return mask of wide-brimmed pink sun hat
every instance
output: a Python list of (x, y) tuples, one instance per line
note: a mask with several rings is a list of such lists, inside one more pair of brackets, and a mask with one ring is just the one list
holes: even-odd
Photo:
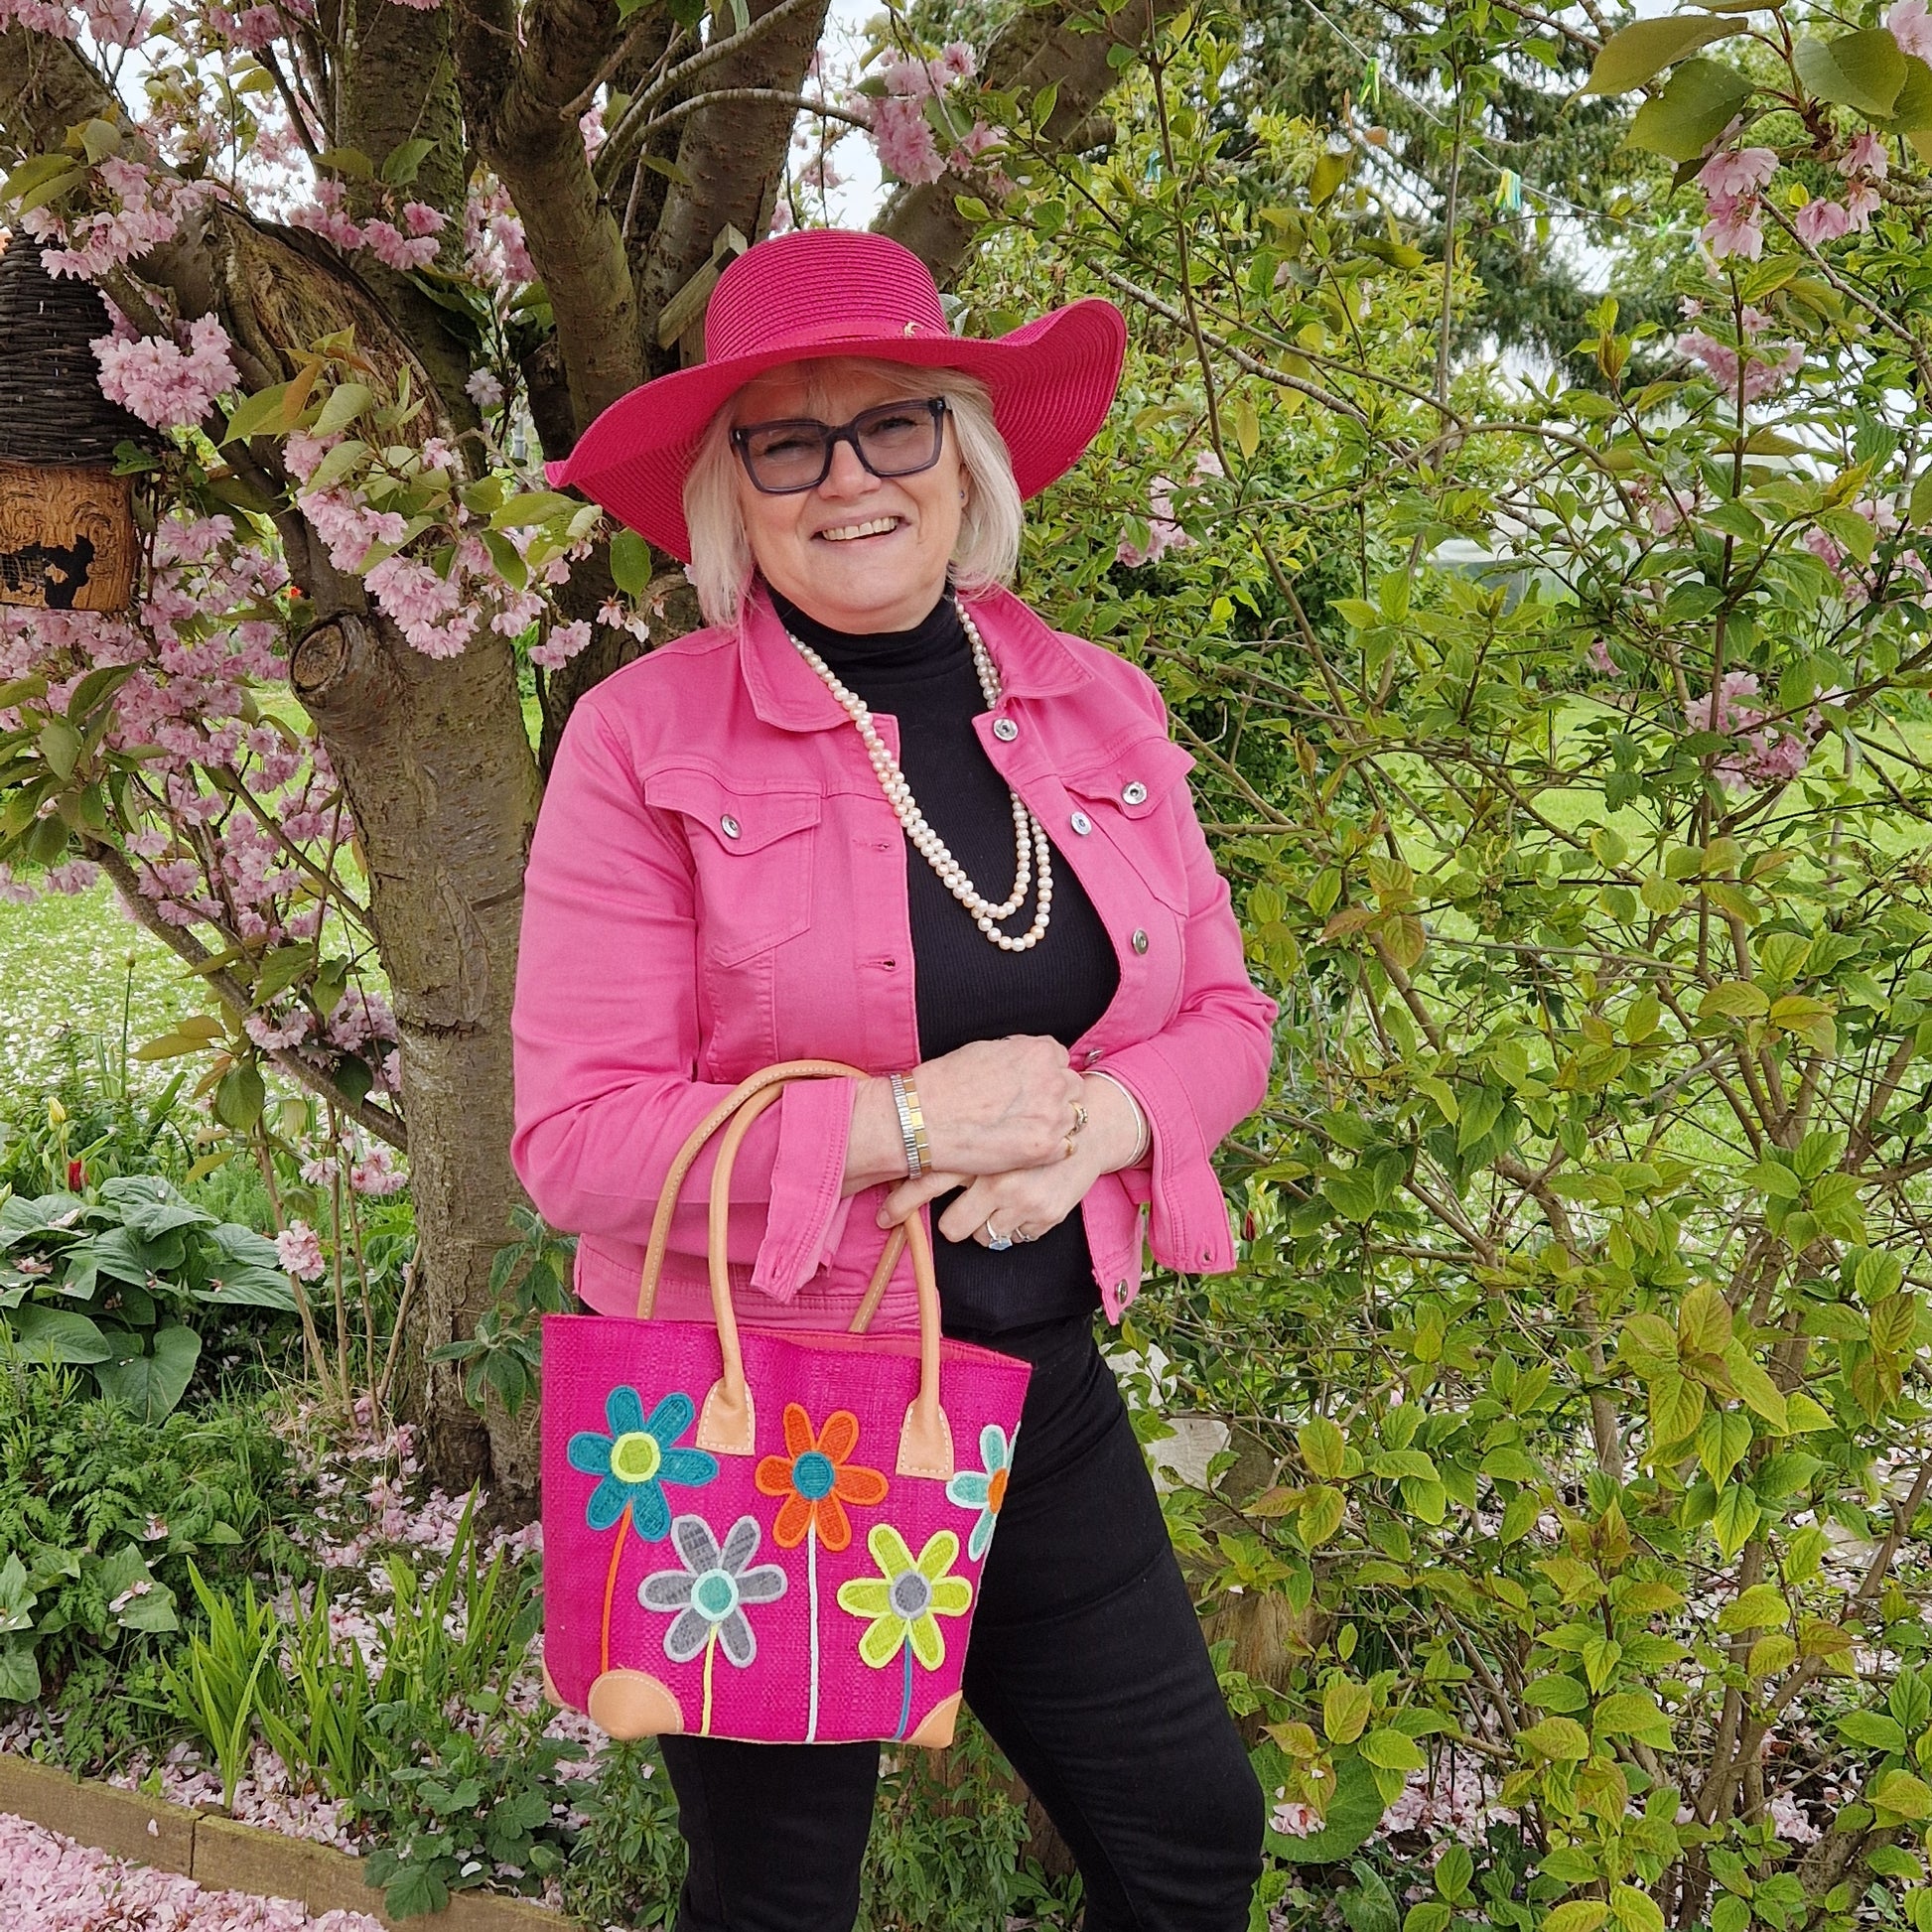
[(1106, 300), (1085, 297), (992, 341), (952, 335), (932, 275), (913, 253), (887, 236), (817, 228), (759, 242), (737, 258), (721, 276), (707, 304), (704, 362), (639, 386), (601, 412), (568, 458), (545, 466), (551, 484), (575, 486), (673, 557), (691, 561), (681, 493), (698, 446), (719, 406), (759, 373), (790, 362), (832, 356), (855, 356), (966, 371), (987, 386), (1023, 498), (1038, 493), (1072, 467), (1096, 433), (1114, 397), (1124, 357), (1127, 329), (1118, 310)]

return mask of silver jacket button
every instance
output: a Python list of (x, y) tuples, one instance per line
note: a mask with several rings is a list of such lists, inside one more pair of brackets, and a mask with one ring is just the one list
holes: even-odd
[(1012, 742), (1019, 736), (1019, 727), (1017, 722), (1010, 718), (1004, 716), (995, 720), (992, 728), (994, 736), (1002, 742)]
[(742, 829), (740, 823), (734, 816), (727, 814), (721, 818), (720, 824), (722, 831), (726, 838), (736, 841), (741, 835)]
[(1138, 955), (1145, 955), (1149, 949), (1150, 941), (1148, 932), (1143, 928), (1136, 928), (1132, 933), (1130, 943), (1134, 952)]
[(1148, 794), (1147, 787), (1142, 781), (1131, 781), (1124, 787), (1121, 795), (1124, 803), (1129, 806), (1138, 806), (1146, 801)]
[(1071, 828), (1076, 835), (1086, 836), (1091, 830), (1091, 823), (1088, 817), (1084, 812), (1075, 810), (1071, 815), (1070, 822)]

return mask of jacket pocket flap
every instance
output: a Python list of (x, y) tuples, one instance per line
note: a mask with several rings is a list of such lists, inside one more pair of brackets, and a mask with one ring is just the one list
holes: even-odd
[(794, 786), (759, 788), (740, 781), (726, 782), (708, 770), (695, 767), (667, 767), (650, 772), (643, 781), (646, 804), (674, 811), (705, 827), (721, 850), (738, 857), (760, 851), (777, 840), (818, 824), (823, 803), (818, 790)]
[(1150, 736), (1133, 742), (1101, 761), (1062, 777), (1066, 789), (1082, 798), (1111, 805), (1129, 819), (1140, 819), (1155, 811), (1193, 767), (1193, 758), (1167, 738)]

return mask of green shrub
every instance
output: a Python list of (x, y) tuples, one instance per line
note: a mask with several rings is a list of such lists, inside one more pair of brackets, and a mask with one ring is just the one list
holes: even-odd
[[(297, 1576), (307, 1564), (287, 1533), (294, 1519), (291, 1452), (255, 1407), (233, 1402), (145, 1423), (120, 1404), (86, 1394), (75, 1370), (24, 1362), (14, 1356), (0, 1361), (0, 1700), (57, 1702), (70, 1676), (83, 1667), (97, 1684), (102, 1661), (113, 1673), (135, 1673), (174, 1651), (191, 1596), (190, 1561), (218, 1583), (243, 1575), (254, 1565)], [(154, 1687), (150, 1677), (128, 1724), (154, 1725)], [(82, 1731), (100, 1730), (100, 1713), (75, 1705)]]
[(216, 1319), (226, 1327), (287, 1329), (297, 1305), (273, 1243), (243, 1224), (217, 1220), (157, 1173), (110, 1177), (82, 1194), (63, 1189), (31, 1197), (17, 1194), (0, 1201), (0, 1325), (26, 1359), (81, 1366), (98, 1389), (146, 1422), (158, 1421), (180, 1402), (194, 1377), (202, 1346), (200, 1328)]

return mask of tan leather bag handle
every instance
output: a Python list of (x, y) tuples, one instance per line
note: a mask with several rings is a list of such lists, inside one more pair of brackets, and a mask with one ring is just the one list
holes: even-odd
[[(832, 1060), (798, 1060), (769, 1066), (741, 1083), (695, 1127), (670, 1167), (656, 1206), (641, 1274), (637, 1312), (643, 1320), (651, 1317), (677, 1199), (690, 1169), (713, 1134), (724, 1128), (710, 1188), (707, 1253), (713, 1313), (720, 1340), (722, 1369), (700, 1412), (696, 1444), (717, 1453), (752, 1454), (756, 1430), (754, 1398), (748, 1383), (730, 1290), (727, 1251), (731, 1175), (742, 1141), (758, 1117), (780, 1098), (784, 1085), (799, 1078), (868, 1077), (862, 1069)], [(920, 1340), (920, 1388), (902, 1423), (897, 1472), (948, 1479), (955, 1470), (950, 1432), (939, 1398), (940, 1310), (929, 1242), (921, 1218), (915, 1214), (894, 1231), (852, 1323), (852, 1332), (865, 1332), (901, 1251), (910, 1247), (918, 1302)]]

